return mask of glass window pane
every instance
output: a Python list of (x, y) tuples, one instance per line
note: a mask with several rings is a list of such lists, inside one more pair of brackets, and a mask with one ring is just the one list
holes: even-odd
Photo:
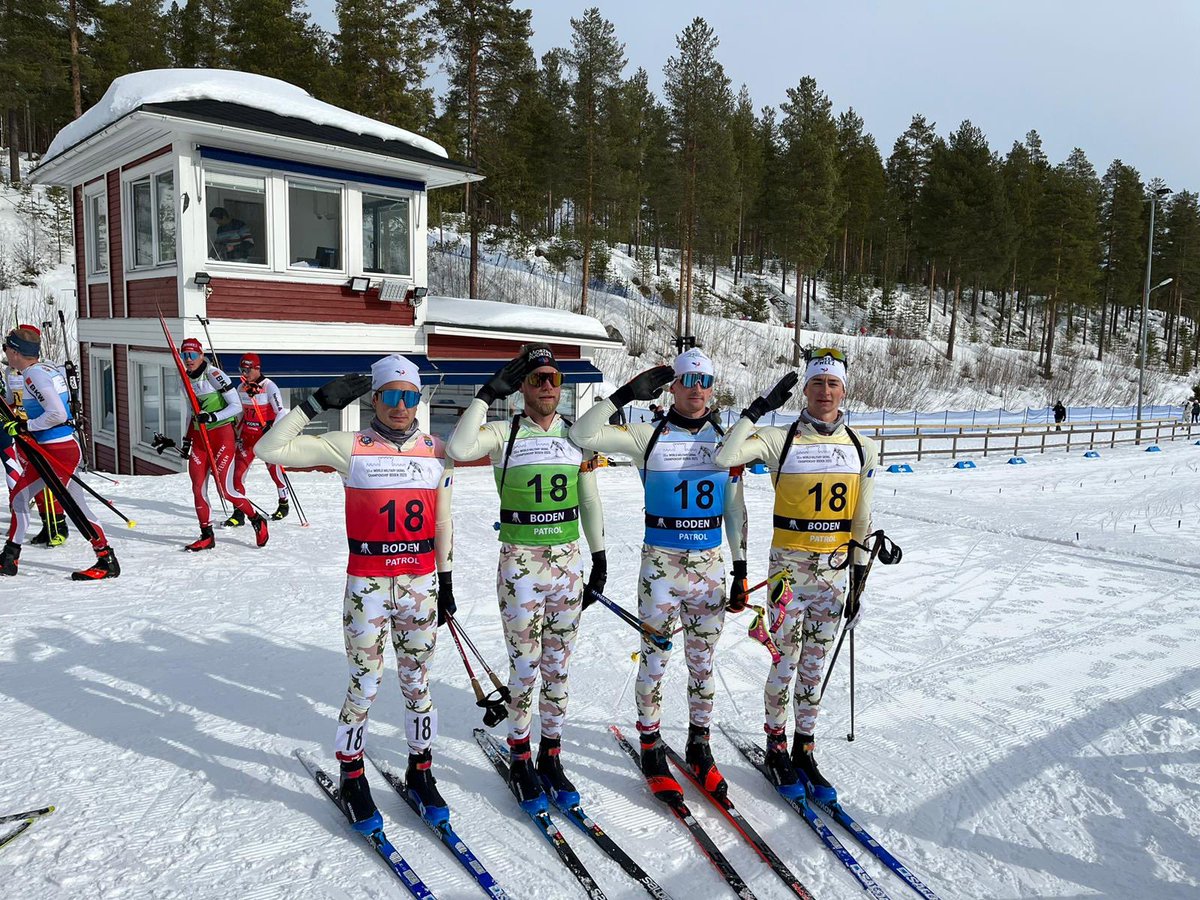
[(151, 446), (154, 433), (162, 430), (161, 421), (161, 369), (156, 365), (137, 364), (137, 381), (139, 392), (139, 412), (140, 428), (139, 443)]
[(132, 184), (134, 240), (134, 266), (149, 266), (154, 264), (153, 239), (153, 217), (151, 188), (150, 179)]
[(161, 376), (164, 386), (166, 415), (163, 432), (178, 444), (182, 444), (183, 432), (185, 425), (184, 413), (186, 406), (185, 396), (182, 384), (177, 372), (173, 366), (164, 366), (161, 370)]
[(174, 194), (174, 172), (166, 172), (158, 175), (155, 180), (156, 190), (156, 204), (158, 239), (158, 263), (173, 262), (176, 257), (176, 218)]
[(288, 181), (289, 261), (290, 266), (327, 269), (342, 269), (341, 188), (296, 181)]
[(411, 275), (409, 216), (409, 200), (405, 198), (386, 197), (363, 192), (362, 230), (363, 234), (363, 268), (365, 272), (404, 275)]
[(207, 223), (208, 259), (263, 265), (267, 264), (266, 191), (266, 178), (209, 172), (205, 174), (206, 200), (209, 211)]
[(92, 399), (92, 421), (97, 430), (110, 434), (115, 434), (115, 397), (112, 362), (106, 358), (92, 356), (91, 361)]
[[(304, 433), (317, 435), (341, 429), (341, 410), (330, 409), (311, 419), (304, 429)], [(316, 391), (316, 387), (294, 387), (289, 390), (288, 404), (289, 408), (294, 408), (303, 402)], [(369, 423), (369, 417), (363, 421)]]
[(90, 198), (91, 220), (91, 272), (107, 272), (108, 266), (108, 250), (106, 201), (102, 195), (95, 195)]

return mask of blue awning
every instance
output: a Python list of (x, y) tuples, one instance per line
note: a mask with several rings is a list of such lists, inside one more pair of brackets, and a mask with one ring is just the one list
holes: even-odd
[[(318, 353), (307, 354), (259, 352), (263, 374), (283, 387), (317, 387), (340, 375), (356, 372), (368, 373), (372, 364), (381, 357), (381, 353), (355, 354)], [(416, 364), (425, 384), (473, 385), (485, 383), (508, 359), (430, 360), (426, 355), (406, 354), (407, 358)], [(599, 383), (603, 374), (589, 362), (578, 360), (559, 360), (566, 383)], [(229, 372), (235, 372), (242, 353), (255, 351), (224, 351), (223, 360)]]

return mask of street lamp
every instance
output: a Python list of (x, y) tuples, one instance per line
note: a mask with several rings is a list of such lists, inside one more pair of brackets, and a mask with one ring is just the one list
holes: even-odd
[[(1152, 262), (1155, 212), (1157, 200), (1172, 192), (1167, 188), (1159, 188), (1151, 192), (1149, 199), (1151, 210), (1148, 243), (1146, 275), (1145, 276), (1139, 340), (1139, 370), (1137, 400), (1137, 418), (1138, 422), (1136, 443), (1140, 446), (1141, 430), (1141, 422), (1143, 411), (1143, 391), (1146, 360), (1148, 303), (1152, 289), (1150, 285)], [(1155, 289), (1169, 283), (1171, 278), (1155, 286)]]

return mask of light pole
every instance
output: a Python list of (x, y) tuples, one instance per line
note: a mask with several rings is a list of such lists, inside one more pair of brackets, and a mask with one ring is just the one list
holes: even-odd
[[(1144, 375), (1146, 363), (1147, 323), (1149, 297), (1152, 289), (1150, 285), (1152, 262), (1155, 212), (1157, 200), (1171, 192), (1168, 188), (1160, 188), (1151, 192), (1149, 199), (1151, 210), (1148, 240), (1147, 261), (1139, 335), (1139, 369), (1137, 399), (1137, 418), (1138, 422), (1136, 443), (1140, 445), (1143, 404)], [(1160, 287), (1170, 282), (1171, 278), (1154, 287)]]

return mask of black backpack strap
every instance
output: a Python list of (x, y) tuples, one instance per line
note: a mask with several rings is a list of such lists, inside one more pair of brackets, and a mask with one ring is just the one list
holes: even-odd
[(860, 439), (854, 431), (849, 426), (845, 426), (845, 430), (856, 448), (860, 462), (860, 470), (865, 464), (865, 452)]
[(508, 463), (519, 432), (521, 414), (517, 413), (513, 417), (509, 436), (503, 458), (502, 465), (502, 472), (500, 484), (498, 490), (498, 494), (502, 497), (503, 489), (507, 474)]
[(657, 422), (645, 449), (642, 470), (642, 479), (644, 483), (647, 472), (647, 466), (650, 455), (664, 430), (668, 424), (665, 418)]
[(777, 485), (779, 477), (782, 473), (783, 467), (798, 429), (800, 422), (799, 417), (793, 421), (789, 428), (779, 457), (775, 479), (775, 485)]

